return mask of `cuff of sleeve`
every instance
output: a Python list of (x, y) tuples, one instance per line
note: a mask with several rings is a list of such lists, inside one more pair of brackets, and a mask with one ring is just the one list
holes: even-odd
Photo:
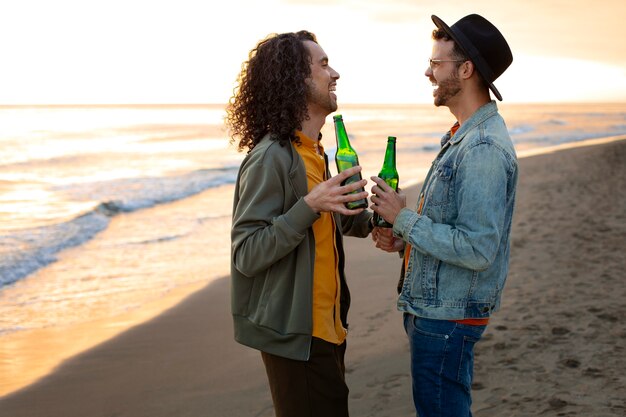
[(375, 226), (374, 225), (373, 214), (369, 217), (368, 224), (368, 230), (370, 234), (373, 230)]
[(288, 225), (295, 230), (302, 233), (308, 228), (317, 220), (320, 218), (320, 215), (312, 210), (304, 200), (304, 198), (300, 198), (296, 203), (285, 215), (285, 220)]
[(394, 235), (408, 241), (408, 236), (410, 232), (413, 227), (417, 222), (421, 216), (415, 212), (407, 208), (403, 208), (398, 214), (395, 220), (393, 228)]

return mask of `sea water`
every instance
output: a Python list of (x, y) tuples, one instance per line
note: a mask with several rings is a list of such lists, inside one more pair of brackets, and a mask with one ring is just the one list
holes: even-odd
[[(232, 194), (239, 164), (245, 155), (230, 142), (223, 121), (224, 105), (117, 106), (0, 106), (0, 318), (0, 337), (13, 332), (111, 317), (139, 308), (176, 288), (228, 275)], [(447, 109), (428, 105), (349, 105), (340, 107), (353, 147), (357, 150), (365, 179), (377, 173), (381, 167), (387, 136), (397, 136), (397, 163), (401, 187), (421, 182), (439, 148), (440, 138), (455, 121)], [(548, 105), (498, 104), (518, 152), (589, 139), (626, 134), (626, 104), (572, 104)], [(331, 115), (323, 129), (322, 144), (332, 160), (336, 148)]]

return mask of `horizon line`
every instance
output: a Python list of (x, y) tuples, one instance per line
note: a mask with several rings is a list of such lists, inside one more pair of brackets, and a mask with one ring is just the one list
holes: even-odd
[[(12, 103), (0, 103), (0, 108), (57, 107), (143, 107), (194, 107), (217, 106), (225, 106), (229, 103), (211, 102), (200, 103), (194, 102), (173, 102), (151, 103), (143, 103), (139, 102), (133, 103), (39, 103), (22, 103), (18, 104)], [(495, 101), (500, 105), (570, 105), (589, 105), (600, 104), (605, 105), (609, 104), (622, 105), (626, 105), (626, 100), (618, 101), (606, 100), (608, 101), (547, 101), (525, 102), (517, 102)], [(350, 103), (344, 103), (338, 106), (382, 106), (386, 105), (393, 106), (416, 106), (428, 105), (433, 106), (432, 102), (354, 102)]]

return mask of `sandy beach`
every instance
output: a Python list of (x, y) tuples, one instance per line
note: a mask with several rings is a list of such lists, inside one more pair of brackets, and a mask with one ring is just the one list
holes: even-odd
[[(520, 179), (512, 236), (511, 269), (500, 312), (496, 313), (476, 351), (473, 411), (476, 417), (507, 416), (623, 416), (626, 412), (626, 304), (626, 254), (626, 137), (620, 140), (593, 146), (576, 147), (520, 159)], [(274, 413), (259, 352), (233, 342), (228, 278), (223, 278), (199, 290), (157, 317), (118, 334), (107, 341), (66, 360), (45, 377), (0, 399), (0, 416), (23, 417), (187, 417), (271, 417)], [(346, 363), (352, 416), (401, 417), (415, 416), (411, 397), (408, 346), (395, 300), (395, 287), (400, 266), (398, 257), (375, 249), (369, 239), (346, 238), (347, 274), (352, 294)], [(64, 343), (71, 344), (80, 337), (81, 328), (68, 333)], [(410, 207), (414, 204), (419, 187), (406, 188)], [(46, 341), (31, 337), (32, 349), (46, 349)]]

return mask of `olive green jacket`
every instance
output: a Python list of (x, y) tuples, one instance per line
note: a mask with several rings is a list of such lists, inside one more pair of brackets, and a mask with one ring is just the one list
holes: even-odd
[[(231, 305), (234, 322), (235, 339), (240, 343), (271, 354), (298, 360), (308, 360), (312, 335), (312, 297), (315, 244), (312, 225), (320, 217), (303, 200), (308, 191), (305, 164), (293, 146), (284, 146), (267, 135), (244, 159), (239, 170), (234, 196), (231, 242)], [(333, 213), (336, 225), (336, 244), (339, 256), (338, 263), (341, 287), (341, 319), (346, 329), (350, 295), (345, 279), (342, 234), (365, 237), (370, 233), (371, 212), (365, 211), (355, 216), (341, 216)]]

